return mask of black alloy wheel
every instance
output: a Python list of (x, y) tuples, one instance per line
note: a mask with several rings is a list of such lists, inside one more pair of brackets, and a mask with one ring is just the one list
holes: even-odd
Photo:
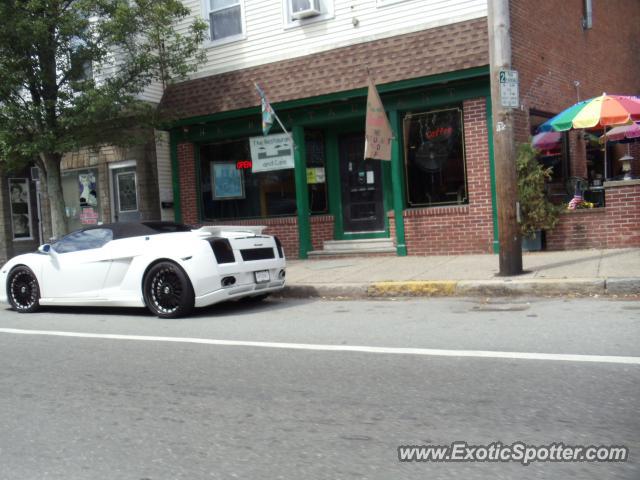
[(155, 264), (147, 273), (144, 279), (143, 286), (143, 293), (145, 302), (150, 311), (159, 317), (164, 318), (175, 318), (187, 315), (193, 310), (195, 298), (192, 286), (186, 274), (179, 266), (172, 262), (165, 261)]
[(20, 266), (13, 269), (8, 276), (7, 285), (7, 297), (12, 308), (16, 311), (22, 313), (28, 313), (35, 312), (40, 307), (39, 302), (40, 296), (39, 285), (35, 276), (31, 269), (24, 266)]

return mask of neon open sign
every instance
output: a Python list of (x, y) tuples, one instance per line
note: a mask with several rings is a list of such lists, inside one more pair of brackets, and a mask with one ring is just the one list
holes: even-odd
[(236, 169), (241, 170), (247, 169), (251, 169), (252, 167), (252, 161), (250, 160), (240, 160), (236, 162)]

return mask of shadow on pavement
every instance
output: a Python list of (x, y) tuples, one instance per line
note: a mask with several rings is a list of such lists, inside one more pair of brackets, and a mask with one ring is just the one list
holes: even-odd
[(584, 257), (576, 259), (567, 260), (559, 262), (553, 263), (546, 263), (542, 265), (534, 267), (530, 267), (528, 270), (534, 273), (540, 271), (552, 269), (565, 266), (576, 265), (584, 262), (597, 260), (601, 260), (605, 258), (615, 257), (629, 254), (626, 252), (617, 252), (605, 253), (601, 255), (598, 253), (601, 251), (596, 251), (597, 253), (593, 256)]
[[(209, 317), (227, 317), (251, 315), (262, 312), (271, 312), (291, 308), (292, 300), (276, 297), (258, 301), (245, 299), (223, 302), (206, 307), (198, 308), (189, 316), (175, 319), (164, 319), (156, 317), (145, 308), (107, 307), (92, 307), (42, 306), (38, 312), (29, 314), (16, 314), (24, 315), (25, 319), (44, 316), (48, 314), (62, 314), (72, 316), (124, 316), (154, 319), (160, 321), (178, 321), (196, 318), (202, 319)], [(318, 301), (318, 299), (295, 299), (296, 304)], [(10, 308), (5, 308), (6, 312), (12, 312)]]

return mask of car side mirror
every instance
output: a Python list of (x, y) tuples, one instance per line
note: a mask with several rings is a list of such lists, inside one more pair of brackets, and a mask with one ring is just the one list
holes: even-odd
[(38, 247), (38, 251), (46, 254), (50, 253), (51, 249), (51, 245), (49, 244), (43, 244)]

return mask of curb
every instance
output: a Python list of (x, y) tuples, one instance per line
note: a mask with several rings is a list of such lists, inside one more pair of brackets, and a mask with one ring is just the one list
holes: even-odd
[(343, 284), (299, 284), (287, 285), (280, 295), (284, 297), (299, 298), (317, 297), (336, 298), (437, 297), (462, 296), (470, 297), (479, 296), (501, 297), (508, 296), (528, 296), (599, 295), (640, 295), (640, 277), (625, 278), (543, 279), (512, 279), (466, 280), (408, 281)]

